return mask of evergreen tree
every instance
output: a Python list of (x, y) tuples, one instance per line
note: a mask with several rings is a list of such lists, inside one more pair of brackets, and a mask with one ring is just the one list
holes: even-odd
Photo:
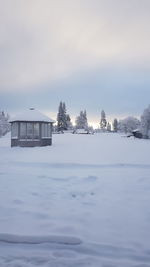
[(148, 108), (145, 109), (141, 117), (141, 130), (144, 138), (150, 138), (150, 106), (149, 104)]
[(67, 116), (66, 105), (64, 101), (63, 104), (63, 120), (64, 130), (67, 130), (68, 129), (67, 124)]
[(71, 125), (71, 120), (69, 114), (67, 114), (65, 102), (63, 102), (61, 101), (59, 105), (57, 117), (57, 130), (60, 131), (67, 130), (69, 126), (70, 127)]
[(67, 130), (72, 129), (72, 125), (70, 115), (68, 114), (67, 113), (66, 118)]
[(100, 128), (103, 130), (106, 129), (107, 124), (106, 115), (103, 109), (101, 112)]
[(87, 129), (88, 128), (87, 115), (86, 110), (82, 111), (80, 111), (80, 114), (81, 115), (77, 116), (76, 121), (76, 129)]
[(110, 132), (111, 132), (111, 125), (108, 121), (107, 126), (107, 131)]
[(87, 115), (87, 113), (85, 109), (83, 113), (84, 127), (85, 129), (88, 128)]
[(113, 128), (114, 132), (117, 132), (118, 130), (118, 120), (115, 118), (113, 122)]
[(63, 131), (64, 129), (64, 118), (63, 105), (62, 100), (59, 105), (57, 117), (57, 130), (59, 131)]

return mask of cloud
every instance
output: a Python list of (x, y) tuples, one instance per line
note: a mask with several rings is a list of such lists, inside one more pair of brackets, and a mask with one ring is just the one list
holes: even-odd
[(149, 16), (150, 4), (149, 0), (81, 0), (54, 0), (0, 0), (0, 22), (2, 26), (0, 30), (0, 91), (15, 91), (36, 90), (41, 89), (40, 85), (48, 83), (52, 84), (57, 81), (65, 80), (69, 79), (77, 73), (85, 71), (89, 72), (101, 68), (119, 67), (127, 69), (150, 69), (150, 54), (149, 49), (150, 45), (149, 30), (150, 17)]

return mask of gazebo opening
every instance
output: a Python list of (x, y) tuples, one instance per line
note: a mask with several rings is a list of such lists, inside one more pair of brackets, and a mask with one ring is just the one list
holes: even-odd
[(39, 123), (21, 122), (20, 125), (20, 139), (24, 140), (25, 139), (33, 140), (40, 139), (40, 125)]
[(11, 138), (18, 138), (18, 124), (19, 123), (15, 122), (11, 125)]

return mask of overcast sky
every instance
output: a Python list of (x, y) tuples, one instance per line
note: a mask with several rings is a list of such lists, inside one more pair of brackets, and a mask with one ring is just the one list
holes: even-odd
[(86, 108), (90, 121), (98, 122), (101, 110), (104, 109), (107, 115), (110, 119), (114, 117), (124, 117), (128, 115), (140, 116), (144, 108), (150, 104), (150, 0), (0, 0), (0, 110), (4, 109), (10, 113), (15, 113), (30, 107), (34, 107), (49, 114), (55, 119), (59, 103), (61, 100), (66, 102), (68, 112), (74, 117), (78, 114), (80, 110)]

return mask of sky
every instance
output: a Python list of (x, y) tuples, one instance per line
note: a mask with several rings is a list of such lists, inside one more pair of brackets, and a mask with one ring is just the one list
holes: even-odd
[(58, 109), (59, 102), (62, 101), (66, 102), (67, 111), (71, 116), (73, 121), (80, 111), (86, 109), (90, 124), (97, 125), (99, 124), (101, 110), (104, 109), (108, 120), (113, 120), (114, 117), (121, 118), (131, 115), (139, 117), (150, 102), (150, 0), (54, 0), (0, 0), (0, 109), (5, 111), (12, 115), (29, 108), (33, 107), (47, 114), (55, 120)]

